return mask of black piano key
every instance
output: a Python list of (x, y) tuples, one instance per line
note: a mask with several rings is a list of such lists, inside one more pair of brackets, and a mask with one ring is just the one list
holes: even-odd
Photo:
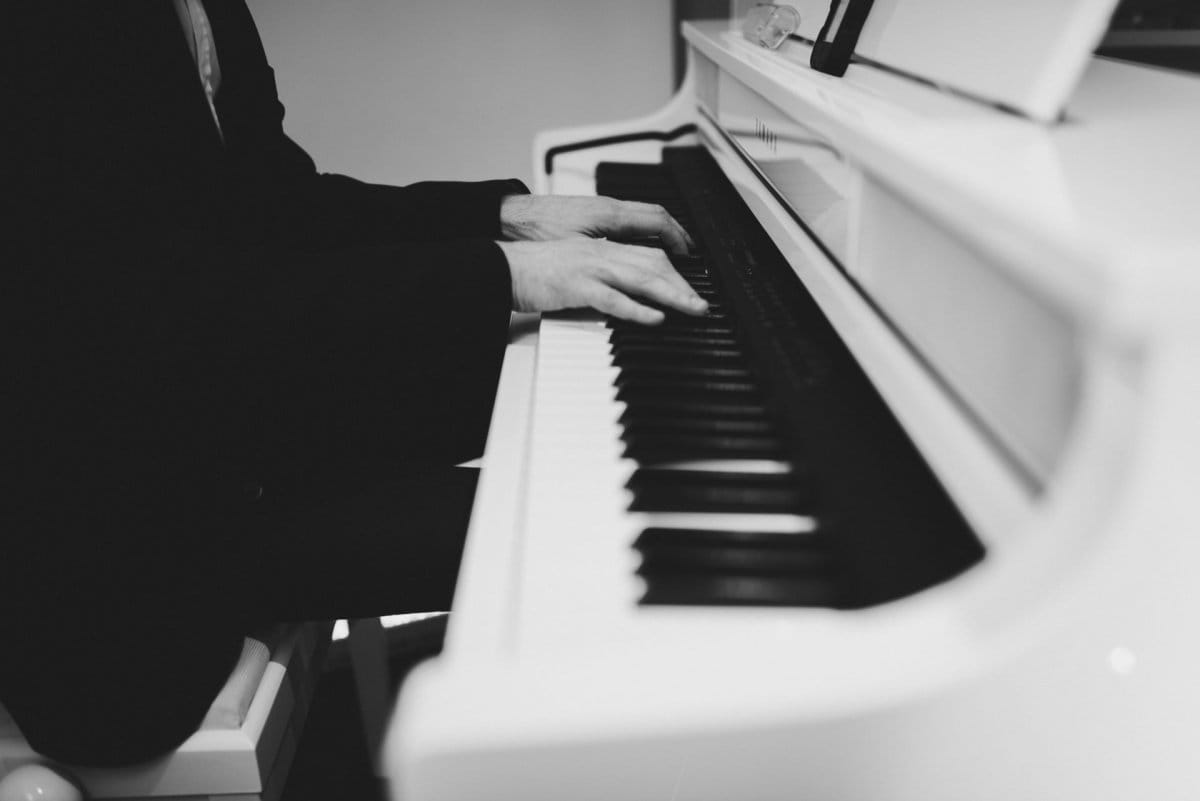
[(805, 493), (799, 490), (783, 488), (675, 487), (661, 486), (635, 490), (629, 510), (635, 512), (659, 513), (804, 514), (811, 509), (805, 503)]
[(725, 419), (765, 419), (769, 413), (765, 404), (748, 401), (703, 399), (684, 396), (685, 397), (657, 397), (643, 398), (633, 403), (628, 402), (620, 420), (633, 419), (642, 414), (653, 415), (698, 416), (706, 417), (713, 416)]
[(797, 474), (744, 474), (709, 471), (676, 471), (638, 470), (627, 484), (634, 497), (629, 510), (648, 512), (736, 512), (810, 515), (814, 513), (814, 495), (810, 480)]
[(778, 459), (785, 455), (786, 450), (783, 441), (772, 437), (687, 434), (642, 434), (626, 440), (624, 455), (640, 462), (653, 462), (699, 460), (746, 459)]
[(665, 345), (676, 348), (742, 348), (742, 342), (734, 332), (722, 332), (714, 333), (695, 326), (690, 329), (670, 329), (660, 330), (656, 327), (648, 331), (613, 331), (608, 334), (608, 342), (611, 348), (624, 348), (636, 345)]
[(725, 378), (714, 376), (710, 378), (670, 377), (666, 378), (630, 378), (617, 385), (616, 399), (635, 409), (646, 403), (683, 401), (711, 404), (764, 404), (764, 395), (755, 383), (737, 378)]
[(808, 476), (782, 473), (752, 473), (732, 471), (685, 471), (670, 473), (637, 470), (631, 475), (626, 484), (627, 488), (636, 489), (652, 486), (715, 486), (761, 488), (790, 488), (803, 481)]
[(682, 401), (678, 402), (662, 402), (626, 407), (617, 421), (624, 427), (636, 431), (646, 428), (658, 427), (680, 431), (707, 431), (711, 433), (777, 434), (773, 427), (764, 429), (758, 426), (738, 426), (737, 423), (765, 423), (773, 426), (773, 422), (760, 406), (752, 404), (727, 404)]
[(668, 254), (668, 258), (673, 267), (680, 272), (692, 272), (709, 274), (709, 270), (707, 261), (703, 256), (683, 254)]
[(618, 398), (623, 399), (621, 392), (626, 391), (628, 397), (636, 396), (639, 392), (647, 395), (666, 394), (677, 396), (694, 393), (698, 396), (710, 393), (750, 394), (761, 398), (761, 388), (755, 379), (727, 378), (721, 376), (718, 371), (728, 365), (715, 364), (712, 372), (702, 369), (699, 373), (688, 375), (665, 372), (656, 376), (653, 371), (658, 365), (648, 364), (646, 365), (632, 365), (641, 371), (641, 375), (630, 375), (618, 391)]
[(763, 576), (833, 579), (833, 561), (827, 548), (821, 547), (786, 549), (765, 549), (749, 547), (714, 546), (703, 547), (675, 543), (667, 545), (650, 545), (638, 548), (642, 558), (639, 573), (644, 576), (660, 574), (716, 574), (720, 573)]
[(598, 163), (596, 170), (596, 182), (607, 183), (613, 181), (647, 182), (662, 181), (669, 181), (669, 176), (662, 164), (654, 162), (627, 162), (606, 161)]
[(637, 470), (624, 485), (636, 493), (664, 490), (683, 490), (700, 493), (718, 492), (736, 496), (740, 493), (773, 493), (793, 499), (811, 511), (813, 494), (809, 475), (792, 472), (742, 472), (723, 470)]
[(730, 321), (709, 319), (705, 317), (677, 317), (673, 319), (667, 319), (657, 325), (651, 326), (623, 321), (611, 320), (607, 324), (613, 333), (636, 333), (659, 332), (665, 334), (685, 334), (730, 337), (738, 337), (738, 331)]
[(636, 192), (638, 196), (638, 202), (655, 203), (662, 205), (671, 205), (678, 207), (678, 193), (668, 181), (636, 182), (627, 180), (608, 185), (610, 189), (628, 189)]
[(709, 415), (700, 415), (687, 417), (641, 414), (636, 413), (623, 417), (622, 422), (627, 436), (652, 435), (659, 433), (692, 433), (703, 434), (776, 436), (778, 432), (775, 427), (768, 419), (730, 419)]
[(640, 381), (661, 382), (666, 381), (729, 380), (752, 383), (754, 375), (750, 368), (739, 365), (653, 365), (625, 365), (614, 380), (614, 386), (620, 387)]
[(678, 202), (678, 192), (667, 182), (646, 182), (636, 183), (632, 181), (622, 181), (608, 185), (610, 192), (614, 190), (625, 193), (634, 193), (638, 195), (637, 202), (655, 203), (666, 208), (672, 207), (677, 209), (681, 208)]
[[(665, 315), (664, 324), (692, 326), (698, 322), (712, 322), (717, 321), (731, 324), (732, 317), (728, 309), (724, 307), (723, 303), (710, 303), (708, 308), (703, 315), (686, 314), (667, 308), (658, 307)], [(654, 306), (653, 304), (642, 301), (644, 305)]]
[(609, 342), (619, 341), (620, 336), (628, 335), (632, 336), (643, 335), (650, 333), (665, 336), (694, 337), (707, 337), (737, 340), (740, 346), (741, 339), (736, 329), (727, 322), (720, 322), (693, 320), (678, 322), (670, 321), (654, 326), (641, 326), (638, 330), (622, 329), (613, 329), (609, 334)]
[(687, 400), (698, 403), (762, 404), (763, 396), (756, 384), (744, 381), (715, 379), (709, 380), (659, 380), (647, 378), (628, 381), (618, 388), (615, 398), (637, 408), (641, 403), (668, 402)]
[[(681, 383), (717, 379), (729, 379), (737, 375), (740, 381), (757, 384), (742, 353), (736, 351), (723, 353), (712, 350), (690, 350), (686, 349), (658, 351), (630, 349), (620, 349), (611, 354), (611, 363), (619, 368), (634, 368), (639, 374), (629, 378), (651, 382), (667, 382), (675, 380)], [(660, 375), (654, 375), (659, 368), (665, 370)], [(709, 368), (726, 372), (708, 372)], [(669, 367), (673, 372), (665, 372)], [(688, 369), (695, 371), (689, 374)], [(730, 370), (739, 371), (733, 374)]]
[[(618, 336), (616, 341), (610, 341), (610, 348), (614, 353), (629, 356), (647, 356), (668, 359), (682, 353), (715, 360), (728, 359), (746, 360), (746, 351), (736, 343), (732, 344), (717, 344), (707, 345), (688, 342), (685, 334), (682, 341), (661, 340), (639, 340), (635, 338), (627, 341)], [(680, 332), (664, 331), (664, 336), (671, 336)]]
[(680, 392), (694, 391), (740, 391), (761, 389), (758, 379), (746, 363), (732, 357), (713, 357), (702, 354), (677, 354), (675, 358), (657, 357), (647, 354), (630, 354), (612, 353), (609, 361), (621, 370), (613, 380), (613, 386), (670, 387)]
[(814, 606), (825, 607), (837, 605), (838, 598), (836, 582), (821, 578), (769, 577), (753, 575), (737, 575), (677, 574), (667, 573), (644, 576), (646, 590), (639, 602), (644, 605), (764, 606)]
[(724, 348), (688, 348), (661, 346), (628, 346), (617, 349), (612, 355), (612, 363), (617, 366), (636, 365), (648, 366), (659, 365), (737, 365), (746, 363), (746, 353), (738, 349)]
[(666, 332), (687, 331), (714, 326), (721, 326), (732, 329), (735, 324), (732, 315), (721, 302), (710, 302), (707, 311), (701, 315), (687, 314), (655, 303), (639, 297), (638, 303), (661, 312), (663, 316), (662, 322), (652, 325), (636, 323), (612, 326), (615, 329), (622, 327), (629, 329), (636, 328), (643, 331), (650, 330)]
[(704, 332), (716, 335), (726, 335), (737, 336), (738, 332), (735, 323), (731, 317), (723, 313), (698, 316), (684, 314), (662, 309), (651, 304), (642, 303), (663, 312), (664, 316), (661, 322), (651, 325), (608, 317), (605, 322), (612, 331), (656, 331), (664, 333), (691, 333)]
[(713, 528), (678, 528), (658, 526), (650, 526), (641, 531), (634, 543), (634, 547), (640, 549), (659, 547), (722, 547), (785, 551), (792, 550), (828, 551), (828, 537), (818, 532), (795, 533), (779, 531), (745, 530)]
[(620, 331), (611, 333), (610, 340), (613, 346), (656, 345), (676, 346), (694, 348), (736, 348), (739, 344), (737, 337), (732, 335), (715, 335), (704, 331), (674, 332)]
[(673, 188), (669, 176), (665, 174), (661, 164), (622, 163), (618, 162), (603, 162), (598, 165), (595, 173), (598, 189), (603, 189), (605, 194), (615, 194), (625, 189), (639, 193), (657, 188)]
[(666, 317), (661, 323), (651, 326), (619, 320), (609, 320), (610, 339), (615, 336), (625, 336), (633, 338), (650, 338), (656, 335), (672, 335), (685, 336), (739, 338), (735, 325), (728, 320), (716, 320), (706, 316), (677, 315), (668, 313)]

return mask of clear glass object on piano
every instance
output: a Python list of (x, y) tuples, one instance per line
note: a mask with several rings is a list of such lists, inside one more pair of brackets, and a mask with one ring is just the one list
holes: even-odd
[(748, 11), (741, 31), (746, 39), (769, 49), (776, 49), (792, 34), (798, 29), (800, 22), (799, 13), (792, 6), (765, 3), (756, 5)]

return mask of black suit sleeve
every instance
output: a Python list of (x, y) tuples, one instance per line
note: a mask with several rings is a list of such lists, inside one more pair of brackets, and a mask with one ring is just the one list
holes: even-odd
[(208, 2), (229, 91), (222, 108), (226, 145), (218, 138), (170, 3), (140, 1), (116, 4), (41, 4), (11, 51), (28, 67), (5, 124), (13, 133), (11, 194), (20, 202), (5, 243), (1, 316), (14, 330), (8, 398), (14, 400), (12, 459), (21, 474), (5, 487), (17, 494), (73, 491), (103, 501), (160, 499), (164, 509), (212, 499), (207, 487), (230, 448), (246, 447), (316, 460), (327, 454), (459, 457), (485, 420), (505, 341), (512, 292), (507, 264), (495, 241), (499, 197), (516, 187), (506, 182), (393, 189), (317, 175), (306, 155), (283, 135), (273, 82), (252, 28), (242, 3)]
[[(498, 200), (511, 183), (387, 189), (317, 174), (303, 152), (283, 136), (266, 62), (243, 73), (258, 90), (239, 89), (238, 3), (207, 0), (229, 79), (224, 145), (217, 134), (171, 4), (162, 0), (19, 2), (7, 6), (0, 47), (13, 66), (0, 79), (7, 208), (0, 243), (1, 450), (0, 533), (10, 577), (0, 589), (1, 695), (33, 744), (50, 758), (89, 763), (138, 761), (168, 751), (194, 730), (238, 652), (247, 621), (277, 607), (261, 603), (279, 584), (258, 580), (300, 536), (318, 568), (322, 552), (349, 546), (338, 528), (351, 522), (364, 537), (376, 532), (388, 559), (358, 554), (394, 576), (397, 562), (436, 595), (413, 595), (414, 603), (447, 594), (460, 533), (404, 518), (407, 480), (386, 487), (388, 517), (370, 521), (370, 504), (318, 517), (282, 507), (292, 470), (310, 479), (309, 509), (348, 494), (344, 483), (376, 475), (376, 465), (447, 463), (477, 455), (504, 346), (511, 292), (508, 268), (495, 239)], [(293, 585), (305, 600), (322, 597), (322, 580), (352, 586), (355, 579), (340, 574)], [(315, 471), (332, 469), (343, 485), (312, 479)], [(266, 506), (246, 492), (256, 481), (265, 487)], [(403, 581), (396, 581), (398, 609), (406, 608)], [(431, 497), (416, 505), (438, 512)]]
[(217, 98), (228, 156), (252, 188), (253, 208), (263, 215), (260, 226), (292, 225), (324, 240), (318, 244), (333, 245), (345, 241), (370, 242), (474, 237), (499, 238), (499, 201), (505, 195), (525, 193), (529, 190), (519, 181), (425, 182), (402, 187), (369, 184), (345, 176), (318, 173), (310, 156), (283, 132), (284, 107), (279, 100), (275, 80), (252, 17), (242, 0), (210, 0), (208, 6), (226, 79)]

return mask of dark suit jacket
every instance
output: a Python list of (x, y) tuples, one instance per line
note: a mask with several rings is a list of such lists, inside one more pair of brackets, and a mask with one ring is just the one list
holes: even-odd
[[(9, 626), (28, 619), (61, 622), (88, 609), (98, 622), (153, 607), (182, 626), (213, 571), (237, 557), (213, 552), (230, 546), (201, 527), (163, 538), (164, 526), (252, 503), (257, 485), (283, 470), (304, 471), (377, 459), (461, 460), (480, 442), (505, 341), (512, 292), (507, 264), (497, 244), (500, 197), (525, 190), (518, 182), (426, 183), (399, 189), (318, 173), (308, 155), (285, 135), (275, 82), (248, 9), (241, 0), (205, 0), (224, 77), (216, 102), (224, 139), (217, 133), (173, 6), (166, 0), (17, 2), (7, 7), (3, 29), (5, 194), (17, 207), (5, 216), (0, 303), (4, 353), (1, 524), (5, 566), (55, 566), (8, 583), (2, 600)], [(164, 575), (150, 598), (130, 590), (156, 571)]]
[[(6, 339), (11, 409), (7, 422), (19, 489), (36, 504), (51, 496), (104, 500), (162, 498), (165, 506), (210, 501), (228, 464), (243, 466), (284, 447), (294, 457), (314, 445), (355, 453), (367, 449), (453, 458), (470, 455), (447, 446), (445, 424), (473, 408), (471, 375), (497, 369), (511, 302), (510, 274), (498, 246), (498, 203), (503, 195), (525, 190), (518, 182), (426, 183), (403, 188), (377, 186), (316, 171), (311, 158), (285, 135), (273, 77), (246, 5), (238, 0), (208, 0), (208, 10), (224, 75), (217, 103), (225, 141), (218, 136), (172, 7), (161, 0), (126, 0), (120, 3), (60, 2), (22, 6), (30, 22), (6, 25), (27, 78), (5, 110), (15, 142), (6, 149), (17, 176), (4, 190), (19, 203), (5, 242), (3, 317), (16, 334)], [(383, 399), (394, 418), (413, 424), (395, 434), (373, 429)]]

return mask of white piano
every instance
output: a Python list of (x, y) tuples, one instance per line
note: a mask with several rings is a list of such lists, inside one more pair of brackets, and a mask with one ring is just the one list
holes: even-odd
[(418, 668), (403, 684), (383, 754), (393, 796), (402, 801), (610, 801), (1082, 799), (1197, 799), (1200, 787), (1200, 299), (1200, 78), (1091, 57), (1114, 1), (876, 0), (844, 77), (814, 72), (808, 60), (828, 3), (800, 3), (801, 30), (775, 52), (750, 43), (728, 22), (685, 25), (690, 71), (678, 96), (644, 120), (543, 134), (535, 145), (540, 191), (660, 197), (687, 218), (701, 252), (680, 266), (695, 284), (719, 295), (719, 314), (700, 325), (676, 320), (654, 338), (584, 313), (514, 321), (444, 654)]

